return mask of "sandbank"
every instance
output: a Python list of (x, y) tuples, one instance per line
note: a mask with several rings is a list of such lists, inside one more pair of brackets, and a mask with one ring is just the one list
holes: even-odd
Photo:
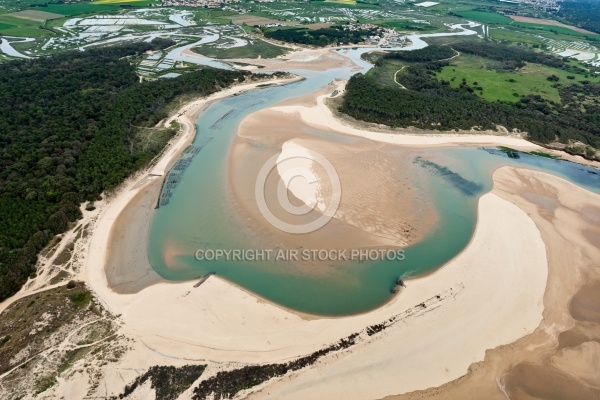
[(554, 176), (541, 172), (504, 166), (494, 174), (494, 193), (517, 205), (535, 222), (545, 243), (548, 261), (548, 279), (543, 299), (543, 319), (535, 331), (513, 343), (487, 351), (484, 360), (471, 366), (468, 374), (460, 379), (438, 387), (387, 398), (396, 400), (413, 399), (440, 399), (457, 398), (466, 399), (499, 398), (523, 399), (540, 398), (563, 398), (596, 399), (600, 394), (600, 377), (595, 366), (600, 355), (600, 322), (597, 318), (600, 300), (594, 289), (600, 286), (600, 246), (589, 238), (600, 234), (600, 196)]

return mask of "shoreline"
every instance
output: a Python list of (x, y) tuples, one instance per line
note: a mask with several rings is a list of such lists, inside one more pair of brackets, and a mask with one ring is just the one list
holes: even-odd
[[(574, 397), (584, 399), (600, 397), (600, 376), (591, 372), (600, 358), (600, 313), (588, 305), (600, 286), (600, 196), (555, 175), (519, 166), (500, 166), (492, 172), (493, 189), (477, 198), (474, 232), (464, 248), (441, 266), (404, 280), (406, 285), (375, 308), (350, 315), (327, 316), (304, 313), (279, 305), (222, 277), (215, 275), (196, 288), (198, 280), (166, 281), (153, 270), (148, 259), (148, 238), (161, 183), (184, 150), (195, 141), (197, 119), (214, 102), (265, 85), (284, 85), (303, 78), (295, 77), (240, 83), (204, 98), (189, 101), (160, 124), (180, 123), (179, 131), (147, 167), (136, 172), (111, 193), (103, 193), (95, 211), (85, 212), (78, 226), (89, 225), (90, 235), (72, 255), (82, 263), (74, 279), (82, 280), (118, 325), (113, 344), (126, 345), (121, 356), (99, 365), (93, 385), (102, 389), (92, 393), (89, 367), (81, 361), (68, 376), (59, 374), (56, 384), (43, 395), (51, 397), (115, 397), (152, 365), (207, 364), (206, 372), (179, 397), (190, 398), (197, 383), (219, 372), (253, 365), (286, 362), (312, 354), (357, 332), (362, 332), (356, 345), (324, 356), (312, 365), (266, 381), (234, 396), (253, 399), (272, 398), (298, 399), (323, 398), (410, 400), (505, 398), (542, 397), (561, 385)], [(415, 128), (389, 129), (340, 117), (328, 102), (334, 89), (343, 92), (345, 81), (337, 81), (306, 96), (291, 98), (258, 112), (273, 111), (286, 123), (353, 138), (349, 147), (338, 146), (340, 152), (363, 151), (363, 157), (389, 171), (388, 164), (367, 151), (366, 141), (381, 150), (396, 146), (407, 151), (428, 147), (498, 145), (557, 153), (521, 138), (518, 133), (476, 132), (427, 134)], [(291, 65), (314, 62), (316, 69), (339, 62), (336, 56), (313, 59), (302, 51)], [(24, 288), (0, 305), (0, 312), (14, 301), (52, 287)], [(156, 395), (149, 383), (132, 397)], [(391, 321), (386, 328), (371, 336), (367, 329)], [(226, 156), (231, 160), (242, 122)], [(224, 179), (243, 179), (242, 174), (233, 175), (231, 165)], [(324, 143), (305, 141), (319, 151)], [(65, 233), (63, 241), (74, 235), (76, 227)], [(357, 184), (365, 181), (365, 175), (356, 175)], [(265, 127), (270, 114), (262, 114)], [(385, 202), (372, 207), (388, 207)]]
[[(168, 172), (176, 162), (183, 151), (194, 142), (196, 134), (196, 120), (200, 114), (218, 100), (248, 91), (266, 83), (274, 85), (293, 83), (302, 78), (295, 75), (293, 78), (284, 78), (270, 79), (233, 86), (213, 94), (206, 98), (195, 99), (185, 104), (170, 117), (160, 123), (165, 126), (169, 126), (173, 122), (180, 123), (180, 130), (165, 148), (155, 161), (153, 165), (147, 169), (148, 176), (133, 184), (129, 191), (136, 191), (135, 195), (123, 206), (110, 229), (105, 267), (107, 275), (107, 282), (113, 281), (109, 286), (111, 290), (115, 290), (115, 284), (122, 287), (117, 293), (125, 294), (138, 292), (143, 289), (158, 282), (169, 282), (158, 275), (150, 265), (147, 256), (147, 240), (157, 198), (160, 194), (160, 188)], [(128, 244), (123, 247), (112, 250), (110, 244), (117, 235), (118, 230), (121, 241)], [(110, 263), (127, 264), (127, 269), (124, 273), (116, 267), (108, 271)], [(140, 276), (148, 278), (148, 282), (140, 283), (133, 279)], [(131, 258), (132, 253), (139, 256)], [(133, 243), (134, 238), (139, 240)], [(153, 179), (157, 177), (162, 179)]]
[[(100, 302), (122, 322), (120, 333), (135, 340), (135, 355), (139, 357), (141, 347), (165, 360), (187, 360), (221, 366), (282, 362), (309, 354), (368, 326), (380, 323), (434, 296), (450, 291), (454, 294), (416, 319), (408, 319), (387, 329), (385, 333), (296, 373), (267, 382), (265, 388), (251, 394), (260, 397), (277, 390), (288, 399), (340, 394), (329, 387), (341, 376), (347, 379), (346, 398), (376, 398), (449, 384), (468, 373), (472, 365), (484, 361), (488, 352), (531, 336), (543, 323), (546, 312), (548, 262), (545, 244), (540, 229), (528, 215), (526, 207), (499, 195), (496, 189), (498, 171), (521, 169), (512, 167), (502, 167), (494, 172), (494, 190), (479, 198), (475, 231), (465, 249), (446, 263), (430, 273), (407, 280), (407, 287), (378, 308), (359, 314), (335, 317), (304, 315), (274, 304), (218, 276), (208, 280), (199, 288), (192, 288), (196, 280), (180, 282), (164, 281), (156, 282), (134, 293), (120, 294), (110, 287), (106, 269), (107, 247), (114, 238), (113, 231), (119, 220), (127, 226), (140, 222), (126, 211), (161, 181), (156, 175), (164, 175), (195, 136), (195, 119), (211, 102), (266, 83), (262, 81), (246, 85), (238, 85), (185, 105), (164, 123), (180, 118), (182, 129), (170, 142), (151, 168), (138, 172), (99, 205), (86, 253), (78, 256), (85, 259), (81, 275)], [(354, 135), (394, 145), (414, 146), (413, 142), (422, 139), (422, 146), (477, 144), (485, 138), (492, 144), (501, 139), (537, 148), (523, 139), (499, 136), (441, 134), (437, 136), (410, 135), (394, 140), (376, 133), (372, 136)], [(321, 114), (302, 111), (302, 107), (286, 105), (273, 108), (296, 113), (321, 128)], [(560, 178), (538, 172), (551, 182), (559, 182)], [(117, 393), (123, 388), (115, 381), (110, 390)], [(373, 373), (373, 367), (387, 365), (381, 372)], [(132, 363), (132, 356), (126, 356), (122, 364)], [(324, 106), (324, 95), (315, 100)], [(536, 174), (526, 169), (523, 175), (531, 176)], [(398, 343), (415, 344), (401, 347)], [(434, 367), (443, 364), (444, 370)], [(523, 304), (532, 304), (524, 310)], [(456, 344), (451, 338), (460, 339)]]
[[(529, 281), (524, 283), (528, 289), (523, 294), (511, 279), (507, 280), (506, 257), (502, 256), (503, 246), (498, 246), (487, 262), (474, 246), (488, 246), (487, 240), (498, 235), (498, 230), (491, 221), (498, 219), (498, 210), (491, 212), (489, 203), (479, 209), (485, 220), (479, 224), (473, 240), (458, 257), (424, 278), (411, 279), (406, 290), (381, 307), (361, 315), (307, 320), (271, 304), (265, 303), (259, 298), (220, 279), (210, 279), (199, 289), (191, 289), (191, 282), (154, 285), (140, 293), (138, 298), (131, 303), (123, 308), (123, 317), (132, 330), (139, 336), (145, 329), (144, 342), (153, 348), (168, 349), (169, 356), (184, 356), (194, 358), (205, 358), (221, 362), (270, 362), (286, 360), (319, 349), (323, 345), (372, 324), (379, 323), (409, 307), (452, 287), (457, 289), (464, 284), (457, 297), (442, 305), (441, 310), (445, 310), (460, 298), (472, 296), (476, 287), (481, 292), (500, 285), (497, 280), (481, 287), (464, 281), (473, 274), (466, 271), (458, 273), (464, 266), (464, 257), (472, 257), (468, 267), (470, 271), (485, 274), (478, 279), (486, 279), (493, 270), (509, 286), (502, 286), (509, 293), (520, 293), (512, 304), (516, 307), (523, 303), (522, 295), (536, 297), (533, 288), (537, 286), (541, 297), (545, 286), (545, 281), (536, 285)], [(153, 325), (144, 319), (145, 312), (141, 310), (151, 310), (156, 319), (164, 322), (166, 318), (176, 325), (188, 326), (186, 331), (202, 330), (209, 340), (198, 339)], [(532, 271), (545, 269), (544, 244), (534, 239), (520, 246), (518, 253), (525, 257), (541, 258), (531, 263)], [(493, 209), (506, 209), (505, 219), (520, 223), (527, 221), (525, 214), (514, 206), (490, 194), (485, 194), (482, 201), (491, 203)], [(228, 332), (229, 339), (224, 342), (220, 330), (240, 323), (240, 317), (249, 332)], [(227, 318), (239, 321), (214, 325), (215, 318), (220, 315), (223, 319), (225, 310), (238, 310)], [(503, 243), (508, 243), (515, 238), (509, 224), (503, 235)], [(184, 322), (179, 319), (193, 310), (197, 320)], [(510, 340), (504, 339), (505, 344), (521, 336), (522, 329), (513, 330)], [(464, 316), (463, 306), (453, 306), (452, 318), (456, 318), (456, 312)], [(531, 223), (525, 232), (518, 232), (524, 237), (534, 231)], [(482, 238), (481, 231), (484, 227), (490, 236), (481, 243)], [(529, 317), (520, 315), (521, 323), (532, 323)], [(427, 331), (410, 324), (413, 329), (421, 330), (419, 335), (426, 335)], [(497, 342), (492, 346), (484, 344), (479, 351), (502, 344)], [(497, 299), (503, 304), (508, 301), (504, 295)], [(178, 304), (177, 312), (167, 305), (174, 305), (173, 300)], [(178, 343), (181, 348), (176, 349), (167, 343)], [(486, 318), (499, 319), (497, 315), (489, 314)], [(502, 329), (511, 332), (512, 323)], [(295, 340), (289, 337), (292, 331), (297, 333)], [(476, 269), (482, 262), (486, 268)], [(541, 309), (531, 310), (538, 312), (541, 320)], [(464, 365), (464, 371), (474, 360)], [(537, 320), (530, 329), (537, 327)], [(206, 312), (199, 312), (207, 306)], [(515, 275), (520, 276), (517, 268)], [(488, 339), (500, 340), (496, 337)]]
[[(308, 314), (302, 318), (294, 313), (292, 313), (277, 306), (271, 305), (268, 301), (259, 298), (248, 292), (241, 290), (228, 282), (218, 279), (211, 279), (202, 286), (202, 292), (210, 292), (222, 299), (224, 293), (228, 293), (233, 297), (241, 297), (244, 299), (256, 299), (250, 303), (260, 303), (261, 308), (271, 310), (267, 314), (285, 315), (288, 319), (293, 318), (295, 322), (302, 321), (311, 322), (322, 325), (324, 321), (334, 321), (344, 324), (343, 320), (352, 320), (350, 321), (365, 320), (360, 325), (379, 322), (384, 319), (383, 315), (389, 313), (390, 309), (397, 303), (406, 301), (406, 291), (402, 291), (401, 295), (391, 296), (390, 301), (374, 310), (359, 315), (338, 317), (334, 318), (329, 317), (307, 320), (306, 317), (313, 317)], [(153, 299), (162, 299), (162, 302), (169, 303), (174, 293), (188, 293), (189, 297), (194, 292), (194, 297), (199, 296), (198, 301), (203, 301), (206, 307), (212, 307), (216, 306), (212, 302), (206, 303), (204, 297), (199, 289), (194, 291), (190, 288), (193, 282), (185, 282), (157, 284), (145, 289), (136, 296), (125, 295), (119, 296), (114, 296), (114, 292), (107, 294), (112, 305), (109, 309), (115, 308), (128, 311), (123, 315), (127, 315), (126, 319), (134, 318), (138, 321), (130, 328), (137, 332), (141, 332), (138, 324), (141, 322), (134, 316), (138, 314), (142, 315), (145, 313), (133, 311), (136, 307), (141, 307), (140, 303), (146, 302), (144, 299), (148, 300)], [(151, 339), (156, 341), (156, 347), (161, 348), (165, 347), (179, 354), (179, 350), (172, 349), (173, 345), (169, 345), (164, 339), (157, 339), (157, 334), (146, 333), (153, 338)], [(231, 352), (221, 348), (213, 346), (208, 346), (213, 349), (207, 352), (211, 353), (216, 352), (212, 357), (225, 357), (224, 361), (233, 359), (226, 355)], [(284, 350), (289, 346), (282, 346), (277, 352), (283, 352), (278, 359), (281, 359), (287, 352), (287, 358), (292, 358), (296, 355), (302, 354), (303, 352), (299, 349), (289, 354), (289, 350)], [(410, 286), (413, 286), (415, 282), (422, 280), (430, 281), (431, 275), (435, 276), (447, 267), (443, 266), (430, 274), (425, 279), (421, 278), (410, 279)], [(232, 358), (240, 361), (245, 359), (252, 362), (253, 356), (248, 359), (249, 353), (241, 351), (247, 354)], [(265, 350), (266, 360), (269, 360), (273, 350), (269, 351)], [(312, 349), (316, 349), (319, 347), (314, 345), (308, 347), (304, 352), (307, 353)], [(238, 305), (243, 308), (251, 306), (249, 304), (241, 304), (249, 300), (244, 300)], [(343, 335), (337, 335), (331, 336), (330, 333), (329, 337), (332, 341)], [(468, 249), (472, 247), (472, 242), (470, 242), (466, 249), (461, 254), (468, 252)], [(100, 282), (92, 276), (89, 276), (88, 281)], [(197, 351), (199, 346), (208, 349), (199, 343), (193, 346)], [(160, 304), (155, 304), (155, 307), (162, 308)], [(149, 331), (153, 331), (157, 328), (161, 331), (159, 327), (155, 327)], [(455, 259), (449, 262), (452, 263), (457, 261)], [(258, 314), (265, 313), (265, 309)], [(88, 266), (88, 273), (91, 275), (90, 270)], [(163, 316), (167, 319), (167, 313)], [(169, 337), (168, 331), (163, 333), (167, 333), (167, 337)], [(260, 360), (254, 360), (254, 362), (260, 362)], [(148, 305), (143, 307), (147, 310)], [(355, 326), (356, 321), (351, 324)], [(256, 350), (249, 352), (256, 353)], [(159, 296), (158, 293), (164, 293)], [(210, 297), (210, 293), (206, 293)], [(285, 340), (280, 337), (280, 340)]]
[[(504, 199), (518, 206), (534, 221), (544, 239), (548, 260), (548, 278), (543, 297), (544, 308), (542, 321), (532, 334), (523, 337), (507, 346), (501, 346), (487, 351), (484, 359), (474, 365), (461, 379), (448, 382), (440, 386), (387, 397), (386, 400), (402, 400), (462, 398), (467, 399), (491, 398), (504, 396), (514, 398), (525, 392), (536, 398), (546, 398), (550, 395), (560, 393), (584, 399), (596, 398), (600, 391), (600, 376), (591, 377), (585, 374), (586, 368), (592, 368), (588, 360), (600, 354), (600, 346), (594, 346), (600, 338), (600, 321), (580, 308), (585, 304), (590, 307), (598, 302), (584, 288), (600, 284), (600, 270), (597, 261), (600, 256), (600, 230), (596, 222), (600, 219), (599, 196), (564, 179), (542, 172), (524, 168), (504, 167), (495, 172), (494, 192)], [(576, 300), (584, 298), (590, 303), (577, 304)], [(593, 313), (593, 308), (585, 308)]]

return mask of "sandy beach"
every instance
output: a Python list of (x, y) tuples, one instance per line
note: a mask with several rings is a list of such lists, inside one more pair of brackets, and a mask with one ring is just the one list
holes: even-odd
[[(118, 295), (106, 291), (100, 295), (110, 308), (122, 312), (123, 332), (137, 338), (146, 346), (170, 358), (223, 363), (247, 363), (280, 362), (310, 353), (369, 325), (379, 323), (437, 295), (444, 296), (438, 306), (394, 325), (382, 335), (351, 349), (348, 353), (324, 361), (323, 365), (299, 374), (298, 386), (306, 389), (304, 382), (310, 382), (311, 391), (297, 390), (286, 381), (282, 389), (285, 397), (312, 398), (318, 393), (336, 393), (331, 380), (326, 380), (328, 372), (348, 378), (343, 395), (352, 398), (364, 398), (368, 390), (371, 398), (436, 386), (465, 374), (472, 363), (482, 360), (487, 349), (512, 342), (534, 331), (541, 321), (547, 270), (545, 246), (535, 225), (519, 208), (495, 194), (487, 194), (480, 200), (479, 219), (475, 235), (467, 250), (435, 273), (426, 277), (409, 281), (406, 290), (385, 306), (366, 314), (344, 318), (324, 318), (308, 320), (259, 299), (216, 277), (211, 278), (199, 289), (193, 287), (193, 283), (158, 283), (134, 295)], [(432, 370), (426, 367), (432, 364), (445, 366)], [(399, 346), (393, 343), (411, 343), (415, 345)]]
[(600, 236), (600, 197), (560, 178), (536, 171), (504, 167), (494, 173), (494, 193), (522, 209), (535, 223), (544, 241), (548, 260), (548, 279), (543, 299), (543, 320), (534, 332), (507, 346), (503, 346), (487, 351), (484, 360), (471, 366), (467, 375), (458, 380), (432, 389), (386, 398), (391, 400), (459, 398), (463, 399), (504, 398), (523, 400), (534, 398), (595, 399), (600, 395), (600, 376), (597, 365), (600, 354), (600, 330), (598, 286), (600, 281), (600, 248), (598, 240)]
[[(169, 127), (172, 122), (177, 122), (181, 127), (179, 132), (167, 145), (164, 151), (144, 173), (138, 174), (124, 184), (110, 202), (110, 210), (100, 210), (101, 215), (108, 212), (110, 216), (101, 218), (108, 223), (95, 227), (94, 232), (102, 231), (104, 234), (108, 230), (110, 236), (104, 260), (106, 281), (111, 290), (121, 293), (134, 293), (157, 282), (164, 281), (154, 271), (147, 260), (147, 238), (152, 216), (160, 191), (162, 179), (183, 151), (192, 143), (196, 133), (195, 120), (213, 102), (254, 88), (266, 82), (261, 81), (236, 86), (220, 91), (204, 99), (198, 99), (186, 104), (162, 124)], [(267, 82), (275, 85), (297, 81), (298, 77), (286, 79), (272, 79)]]
[[(437, 306), (394, 325), (382, 335), (360, 343), (347, 352), (320, 361), (316, 366), (267, 385), (256, 396), (272, 398), (300, 398), (342, 395), (349, 398), (377, 398), (440, 386), (468, 373), (470, 366), (485, 359), (486, 351), (512, 343), (538, 330), (543, 317), (553, 305), (543, 303), (547, 299), (548, 255), (539, 227), (507, 194), (514, 183), (504, 177), (501, 169), (493, 178), (498, 188), (480, 199), (476, 232), (467, 249), (432, 275), (409, 281), (406, 289), (387, 304), (369, 313), (343, 318), (306, 318), (267, 302), (217, 277), (212, 277), (199, 288), (193, 288), (193, 282), (175, 283), (158, 282), (134, 294), (118, 294), (109, 288), (105, 274), (103, 244), (109, 240), (114, 219), (144, 186), (124, 191), (106, 209), (97, 224), (88, 256), (86, 279), (108, 309), (120, 314), (123, 321), (122, 333), (135, 338), (146, 347), (170, 359), (183, 359), (232, 366), (248, 363), (282, 362), (313, 352), (343, 337), (402, 313), (420, 303), (439, 295), (442, 299)], [(282, 114), (282, 118), (301, 118), (303, 123), (320, 128), (324, 125), (381, 145), (426, 146), (469, 144), (499, 144), (531, 149), (537, 147), (519, 137), (483, 135), (470, 136), (458, 135), (397, 135), (359, 131), (336, 120), (324, 103), (322, 94), (313, 104), (303, 98), (300, 105), (280, 105), (265, 111)], [(159, 164), (166, 167), (170, 151)], [(336, 382), (343, 378), (343, 394)], [(275, 115), (261, 119), (273, 123)], [(592, 199), (596, 195), (581, 190)]]
[[(597, 398), (600, 379), (593, 371), (600, 356), (600, 336), (597, 288), (600, 281), (600, 197), (559, 178), (543, 173), (510, 167), (499, 168), (493, 176), (494, 190), (479, 198), (476, 230), (467, 248), (448, 263), (429, 275), (409, 280), (401, 292), (384, 305), (364, 314), (335, 318), (302, 315), (270, 303), (214, 275), (198, 288), (194, 282), (169, 282), (161, 279), (147, 262), (147, 234), (162, 178), (195, 136), (195, 119), (211, 102), (262, 85), (264, 81), (235, 86), (188, 104), (163, 123), (178, 122), (182, 129), (148, 170), (139, 172), (103, 201), (89, 218), (91, 237), (81, 257), (83, 265), (81, 276), (104, 307), (119, 318), (121, 337), (127, 338), (129, 349), (120, 360), (103, 368), (103, 397), (116, 395), (144, 369), (152, 365), (208, 364), (206, 376), (250, 364), (286, 362), (314, 352), (361, 331), (357, 345), (322, 358), (314, 365), (270, 381), (245, 394), (251, 398), (298, 399), (341, 398), (353, 399), (408, 398), (499, 398), (530, 399), (549, 390), (571, 390), (579, 399)], [(344, 82), (335, 82), (316, 93), (287, 101), (248, 116), (241, 125), (229, 156), (229, 180), (237, 179), (231, 190), (244, 216), (259, 221), (252, 204), (253, 174), (264, 159), (278, 154), (286, 144), (325, 154), (338, 167), (350, 199), (327, 229), (301, 244), (307, 246), (395, 246), (419, 240), (436, 222), (436, 216), (426, 202), (427, 192), (412, 186), (410, 166), (399, 161), (418, 147), (502, 145), (525, 150), (541, 149), (514, 132), (423, 133), (416, 130), (367, 129), (351, 121), (339, 119), (326, 103), (333, 93), (343, 94)], [(47, 393), (54, 396), (81, 397), (86, 388), (86, 374), (78, 373), (68, 381), (61, 381)], [(298, 205), (328, 194), (326, 187), (313, 192), (297, 187), (292, 194)], [(341, 61), (325, 52), (316, 54), (301, 52), (296, 61), (304, 66), (316, 57), (329, 66)], [(379, 335), (364, 335), (366, 327), (392, 320), (396, 321)], [(306, 135), (311, 128), (342, 137), (348, 141)], [(377, 188), (403, 185), (403, 192), (382, 191), (375, 200), (371, 194)], [(277, 238), (283, 245), (298, 246), (298, 239), (282, 235)], [(261, 236), (275, 237), (268, 226), (262, 226)], [(153, 391), (145, 386), (138, 396), (149, 396)], [(365, 209), (365, 204), (376, 204), (375, 213)], [(291, 80), (281, 79), (269, 81), (278, 85)], [(279, 128), (280, 135), (263, 134)], [(190, 389), (179, 398), (191, 398)], [(421, 209), (411, 208), (421, 200)]]

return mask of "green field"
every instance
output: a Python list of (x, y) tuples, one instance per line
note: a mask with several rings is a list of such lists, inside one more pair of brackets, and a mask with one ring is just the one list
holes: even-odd
[[(461, 55), (452, 61), (452, 65), (444, 68), (442, 72), (437, 74), (437, 79), (449, 81), (452, 87), (458, 88), (464, 78), (471, 88), (480, 87), (484, 90), (475, 90), (476, 94), (488, 101), (496, 101), (515, 102), (525, 95), (539, 95), (545, 99), (560, 103), (559, 90), (552, 86), (556, 83), (547, 80), (548, 76), (555, 75), (560, 78), (559, 83), (565, 85), (585, 79), (596, 82), (600, 82), (600, 77), (591, 75), (586, 78), (582, 75), (578, 75), (558, 69), (536, 64), (528, 64), (517, 71), (498, 71), (488, 68), (491, 61), (483, 58), (467, 55)], [(568, 76), (574, 76), (576, 79), (569, 79)]]
[(129, 5), (134, 6), (145, 7), (157, 3), (157, 1), (151, 0), (96, 0), (91, 4), (98, 5)]
[(8, 36), (16, 36), (39, 37), (52, 34), (50, 31), (39, 29), (42, 22), (17, 18), (7, 15), (0, 15), (0, 34)]
[(70, 16), (81, 14), (90, 13), (100, 13), (106, 11), (117, 10), (121, 8), (119, 5), (105, 5), (90, 3), (78, 3), (76, 4), (50, 4), (46, 7), (38, 8), (40, 10)]
[(543, 43), (543, 40), (529, 33), (514, 30), (514, 27), (490, 27), (489, 32), (489, 37), (494, 40), (516, 43), (526, 43), (537, 44), (539, 45)]
[(441, 29), (434, 24), (416, 23), (412, 21), (406, 20), (404, 21), (383, 21), (377, 24), (384, 27), (393, 28), (397, 30), (404, 31), (433, 31)]
[(21, 11), (9, 14), (7, 15), (9, 16), (21, 19), (31, 20), (33, 21), (42, 22), (48, 20), (61, 18), (64, 16), (60, 14), (51, 13), (35, 10), (24, 10), (26, 11)]
[(289, 49), (273, 45), (264, 41), (255, 39), (252, 44), (240, 47), (226, 48), (220, 48), (213, 46), (206, 45), (197, 47), (192, 49), (195, 52), (211, 58), (224, 59), (247, 58), (274, 58), (285, 53), (291, 49)]
[(490, 37), (491, 39), (514, 43), (528, 43), (541, 45), (546, 42), (538, 36), (542, 36), (553, 40), (574, 41), (582, 41), (586, 39), (584, 36), (572, 31), (566, 34), (541, 30), (536, 30), (513, 25), (509, 26), (499, 27), (491, 27), (489, 31)]
[(195, 12), (194, 19), (197, 23), (201, 25), (207, 22), (212, 22), (222, 24), (231, 24), (231, 17), (239, 14), (229, 11), (220, 10), (216, 9), (196, 9)]
[[(8, 36), (39, 37), (54, 34), (49, 30), (40, 28), (43, 24), (40, 18), (60, 17), (61, 15), (70, 16), (85, 14), (108, 12), (121, 9), (120, 5), (133, 4), (141, 6), (145, 6), (155, 1), (149, 0), (133, 1), (123, 2), (123, 0), (115, 0), (122, 2), (113, 4), (80, 3), (74, 4), (49, 4), (44, 7), (36, 7), (11, 15), (0, 15), (0, 34)], [(54, 21), (65, 21), (61, 17)], [(116, 1), (114, 0), (103, 0), (106, 1)], [(30, 16), (30, 19), (24, 18)], [(49, 24), (52, 26), (57, 24)], [(22, 15), (24, 17), (18, 18)]]
[[(386, 86), (397, 86), (397, 84), (394, 80), (394, 77), (397, 71), (409, 64), (398, 60), (387, 60), (376, 68), (372, 68), (367, 72), (367, 76), (373, 77), (376, 81)], [(397, 78), (401, 83), (401, 76)]]
[(513, 22), (513, 25), (518, 27), (541, 31), (549, 32), (559, 34), (575, 36), (586, 37), (599, 37), (600, 35), (596, 34), (587, 34), (575, 31), (565, 27), (529, 23), (521, 22)]
[(499, 14), (495, 12), (482, 11), (472, 10), (466, 11), (456, 11), (453, 13), (461, 17), (486, 24), (509, 24), (513, 21), (511, 19), (503, 15)]
[(356, 0), (325, 0), (326, 3), (337, 3), (347, 5), (354, 5), (356, 4)]

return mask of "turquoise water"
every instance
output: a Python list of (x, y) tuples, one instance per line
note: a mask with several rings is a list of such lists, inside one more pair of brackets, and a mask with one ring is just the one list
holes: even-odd
[[(576, 164), (523, 154), (520, 160), (511, 159), (502, 153), (475, 148), (423, 149), (415, 159), (417, 181), (429, 190), (440, 219), (434, 230), (423, 241), (405, 249), (405, 259), (401, 261), (386, 261), (338, 264), (333, 273), (318, 276), (305, 274), (296, 267), (282, 262), (218, 261), (196, 261), (195, 254), (196, 249), (255, 249), (257, 241), (231, 211), (227, 174), (227, 162), (230, 147), (238, 125), (245, 116), (288, 98), (311, 93), (334, 79), (347, 77), (349, 73), (343, 70), (334, 70), (323, 73), (300, 72), (307, 80), (282, 87), (263, 88), (215, 103), (202, 114), (197, 122), (198, 133), (195, 142), (202, 143), (208, 137), (214, 137), (193, 160), (174, 192), (168, 205), (156, 210), (149, 235), (149, 258), (152, 266), (163, 277), (170, 280), (186, 280), (199, 278), (209, 272), (213, 272), (271, 301), (296, 310), (319, 315), (345, 315), (367, 311), (384, 303), (391, 295), (390, 291), (398, 277), (415, 276), (440, 267), (465, 248), (475, 229), (477, 199), (492, 188), (491, 173), (502, 165), (519, 165), (551, 173), (569, 180), (590, 190), (600, 193), (600, 176), (593, 170)], [(331, 140), (349, 140), (316, 131), (308, 132)]]

